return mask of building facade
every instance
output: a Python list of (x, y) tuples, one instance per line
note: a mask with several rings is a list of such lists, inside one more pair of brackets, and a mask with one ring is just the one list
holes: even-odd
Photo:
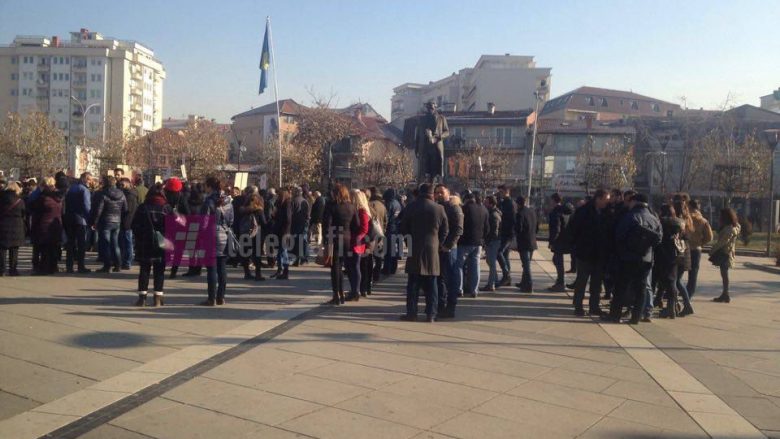
[(767, 95), (760, 98), (760, 107), (764, 109), (778, 113), (780, 113), (780, 88)]
[[(537, 67), (533, 56), (516, 56), (506, 55), (482, 55), (474, 67), (462, 69), (448, 77), (426, 84), (406, 83), (394, 88), (394, 94), (391, 100), (391, 123), (400, 128), (403, 127), (404, 120), (420, 113), (425, 102), (432, 100), (444, 111), (463, 111), (467, 112), (482, 111), (490, 102), (502, 109), (515, 108), (533, 108), (536, 102), (535, 91), (543, 87), (549, 90), (551, 68)], [(547, 100), (547, 95), (540, 96), (543, 102)]]
[(277, 108), (275, 102), (237, 114), (231, 117), (233, 134), (236, 142), (240, 142), (249, 156), (260, 154), (261, 148), (269, 141), (270, 136), (275, 136), (279, 127), (283, 137), (289, 140), (295, 131), (296, 119), (302, 106), (291, 99), (279, 100), (279, 106), (281, 122), (277, 122)]
[(540, 112), (540, 119), (573, 120), (584, 120), (588, 118), (599, 121), (610, 121), (630, 118), (651, 117), (672, 117), (681, 110), (679, 105), (627, 91), (614, 90), (584, 86), (547, 101)]
[[(0, 47), (0, 114), (40, 112), (47, 113), (53, 124), (63, 131), (70, 144), (83, 144), (83, 135), (90, 139), (104, 139), (108, 128), (139, 136), (162, 127), (163, 83), (166, 74), (162, 63), (155, 58), (152, 50), (138, 42), (106, 38), (99, 33), (82, 30), (70, 33), (70, 41), (64, 42), (59, 37), (17, 36), (10, 45)], [(88, 109), (86, 115), (80, 111)]]

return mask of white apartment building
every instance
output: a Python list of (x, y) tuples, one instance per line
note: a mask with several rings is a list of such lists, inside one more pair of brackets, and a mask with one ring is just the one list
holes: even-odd
[(419, 113), (426, 101), (433, 100), (444, 111), (484, 111), (489, 103), (494, 104), (498, 110), (514, 110), (535, 108), (535, 91), (545, 85), (546, 93), (542, 97), (541, 105), (547, 100), (549, 93), (551, 68), (537, 67), (533, 56), (517, 56), (506, 54), (504, 55), (482, 55), (473, 68), (464, 68), (448, 77), (427, 84), (413, 83), (406, 83), (394, 88), (394, 94), (391, 100), (391, 122), (398, 127), (403, 127), (403, 120)]
[[(132, 135), (143, 135), (162, 127), (163, 82), (165, 71), (160, 61), (155, 58), (152, 50), (137, 42), (105, 38), (99, 33), (82, 30), (70, 33), (70, 42), (63, 42), (59, 37), (17, 36), (11, 45), (0, 46), (0, 116), (14, 111), (24, 114), (37, 111), (47, 113), (53, 124), (63, 131), (69, 144), (80, 144), (84, 134), (91, 139), (105, 138), (107, 126), (112, 126)], [(86, 115), (79, 114), (82, 107), (89, 110)]]

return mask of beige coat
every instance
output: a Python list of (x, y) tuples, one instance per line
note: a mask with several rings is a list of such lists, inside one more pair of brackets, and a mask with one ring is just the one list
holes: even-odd
[(694, 211), (691, 216), (693, 227), (691, 230), (686, 230), (686, 233), (690, 247), (694, 250), (700, 250), (702, 246), (710, 243), (713, 239), (713, 231), (708, 221), (704, 218), (700, 212)]
[(728, 264), (728, 268), (732, 268), (734, 266), (736, 257), (736, 244), (741, 228), (738, 224), (733, 226), (727, 226), (722, 228), (718, 233), (717, 242), (711, 247), (710, 254), (711, 254), (720, 249), (725, 249), (725, 250), (729, 257)]

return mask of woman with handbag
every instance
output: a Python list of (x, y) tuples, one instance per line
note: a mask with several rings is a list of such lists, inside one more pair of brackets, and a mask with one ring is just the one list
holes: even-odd
[(153, 274), (154, 300), (154, 306), (158, 307), (164, 304), (164, 295), (163, 291), (165, 274), (165, 246), (164, 237), (166, 216), (171, 215), (173, 210), (166, 200), (160, 185), (156, 185), (148, 189), (145, 200), (137, 209), (131, 222), (135, 244), (135, 259), (139, 263), (138, 296), (135, 306), (145, 307), (150, 276)]
[(25, 205), (24, 200), (19, 197), (22, 192), (21, 188), (16, 182), (12, 182), (0, 192), (0, 277), (5, 274), (6, 265), (6, 261), (8, 265), (8, 274), (11, 276), (18, 276), (18, 272), (17, 268), (19, 249), (25, 242)]
[[(242, 236), (248, 236), (251, 240), (251, 256), (247, 257), (242, 257), (242, 263), (244, 271), (244, 278), (250, 280), (263, 281), (267, 279), (261, 275), (261, 257), (262, 239), (263, 231), (266, 227), (264, 209), (264, 199), (254, 190), (247, 198), (245, 204), (239, 210), (241, 217), (240, 232)], [(255, 272), (253, 276), (250, 271), (250, 262), (254, 263), (255, 267)], [(240, 242), (244, 242), (248, 238), (243, 238)]]
[(330, 303), (335, 305), (344, 304), (345, 300), (343, 281), (343, 270), (345, 263), (346, 252), (352, 248), (352, 230), (358, 229), (358, 222), (357, 211), (351, 201), (348, 189), (341, 184), (335, 184), (332, 190), (331, 197), (326, 208), (324, 216), (324, 232), (326, 252), (330, 252), (331, 284), (334, 297)]
[(222, 184), (217, 177), (208, 177), (205, 182), (206, 197), (201, 214), (210, 216), (216, 225), (215, 254), (216, 258), (214, 265), (207, 267), (207, 278), (208, 298), (200, 304), (206, 306), (224, 305), (227, 280), (227, 259), (230, 252), (229, 246), (236, 242), (232, 230), (232, 224), (234, 219), (231, 198), (222, 191)]
[(350, 284), (350, 294), (346, 300), (349, 301), (359, 301), (361, 294), (366, 292), (361, 290), (363, 277), (371, 278), (372, 274), (370, 270), (374, 267), (362, 266), (363, 255), (367, 252), (368, 245), (374, 243), (367, 243), (369, 237), (367, 237), (372, 220), (369, 206), (367, 198), (364, 192), (358, 189), (353, 189), (351, 193), (351, 200), (357, 212), (358, 222), (358, 227), (352, 230), (351, 242), (352, 240), (351, 254), (347, 257), (346, 262)]
[(718, 297), (713, 299), (714, 302), (730, 303), (729, 288), (729, 269), (734, 266), (736, 254), (736, 242), (739, 236), (741, 230), (736, 213), (732, 208), (725, 208), (720, 211), (719, 229), (716, 243), (711, 247), (709, 259), (714, 265), (719, 267), (722, 280), (723, 288), (722, 294)]
[(682, 280), (683, 274), (692, 270), (692, 255), (690, 241), (690, 235), (692, 234), (694, 226), (693, 220), (688, 207), (689, 195), (685, 193), (680, 193), (674, 195), (673, 202), (673, 206), (678, 218), (682, 220), (684, 225), (682, 232), (677, 243), (680, 247), (681, 252), (678, 256), (678, 269), (676, 281), (676, 285), (679, 295), (682, 299), (683, 303), (683, 309), (679, 314), (680, 318), (694, 313), (688, 290)]
[[(677, 286), (678, 273), (682, 268), (682, 262), (681, 257), (684, 253), (684, 248), (680, 247), (685, 226), (684, 221), (677, 217), (675, 210), (671, 205), (665, 204), (660, 208), (659, 217), (663, 230), (662, 240), (654, 255), (659, 290), (658, 297), (667, 296), (666, 308), (660, 311), (659, 317), (673, 319), (677, 316), (676, 307), (679, 293)], [(656, 302), (661, 301), (657, 298)]]

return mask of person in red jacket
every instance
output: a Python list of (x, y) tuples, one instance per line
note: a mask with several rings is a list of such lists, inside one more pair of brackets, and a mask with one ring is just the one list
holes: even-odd
[(361, 281), (360, 261), (362, 256), (366, 253), (366, 244), (365, 239), (368, 233), (371, 218), (370, 211), (367, 199), (364, 193), (357, 189), (351, 190), (351, 200), (357, 212), (358, 222), (359, 226), (351, 231), (351, 253), (347, 256), (346, 261), (347, 270), (350, 283), (350, 293), (346, 301), (358, 301), (360, 297), (359, 288)]

